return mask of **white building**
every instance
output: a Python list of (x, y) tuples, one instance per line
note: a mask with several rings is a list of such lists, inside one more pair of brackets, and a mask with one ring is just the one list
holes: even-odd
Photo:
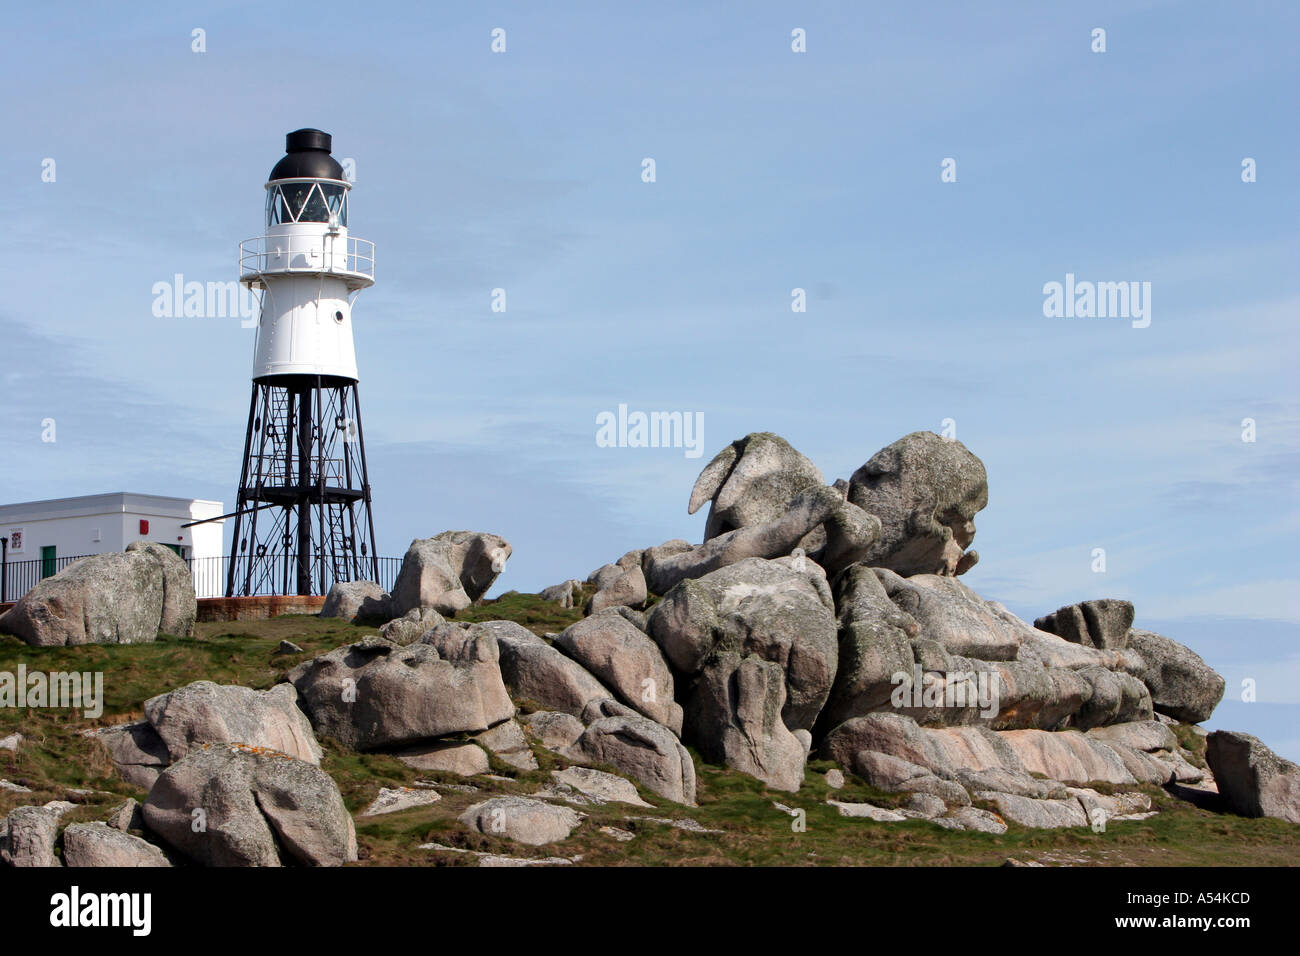
[(8, 538), (6, 578), (7, 588), (3, 598), (13, 601), (42, 578), (61, 570), (72, 558), (108, 552), (121, 552), (134, 541), (150, 541), (165, 545), (190, 562), (199, 598), (224, 594), (224, 578), (221, 572), (223, 549), (223, 519), (189, 527), (183, 526), (198, 520), (218, 517), (224, 512), (221, 502), (119, 492), (4, 505), (0, 505), (0, 537)]

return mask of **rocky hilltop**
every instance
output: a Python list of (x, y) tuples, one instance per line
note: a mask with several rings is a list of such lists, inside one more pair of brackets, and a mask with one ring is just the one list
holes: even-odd
[[(689, 497), (688, 513), (708, 505), (704, 542), (672, 541), (628, 553), (590, 573), (542, 591), (541, 598), (584, 615), (561, 631), (537, 633), (513, 621), (457, 619), (477, 604), (505, 568), (512, 546), (498, 535), (457, 530), (412, 542), (391, 594), (370, 581), (336, 585), (321, 616), (379, 626), (378, 633), (299, 662), (269, 691), (197, 681), (146, 701), (143, 719), (87, 732), (125, 779), (149, 792), (135, 824), (78, 831), (56, 859), (60, 806), (16, 808), (0, 831), (0, 858), (16, 864), (90, 858), (153, 865), (170, 859), (216, 865), (341, 864), (358, 857), (354, 823), (321, 759), (324, 749), (391, 756), (419, 772), (487, 779), (494, 765), (532, 771), (555, 762), (551, 783), (531, 794), (494, 797), (466, 807), (458, 826), (534, 846), (565, 839), (584, 819), (574, 808), (611, 801), (644, 806), (638, 791), (684, 807), (696, 804), (698, 759), (751, 776), (774, 792), (796, 795), (808, 788), (810, 760), (826, 761), (817, 786), (839, 789), (847, 778), (897, 798), (891, 807), (831, 798), (840, 815), (887, 822), (921, 818), (946, 829), (1006, 833), (1008, 826), (1099, 829), (1152, 815), (1151, 785), (1193, 802), (1214, 800), (1239, 814), (1300, 822), (1300, 770), (1248, 735), (1200, 730), (1224, 694), (1224, 681), (1192, 649), (1134, 624), (1133, 604), (1104, 597), (1052, 610), (1030, 624), (975, 592), (959, 578), (977, 562), (975, 518), (989, 499), (985, 465), (960, 442), (918, 431), (880, 450), (845, 480), (828, 483), (815, 465), (778, 435), (756, 432), (728, 445), (703, 469)], [(151, 553), (88, 559), (37, 587), (0, 620), (0, 629), (35, 645), (151, 641), (165, 619), (193, 628), (192, 594), (182, 602), (184, 563)], [(438, 798), (424, 790), (381, 794), (390, 811)], [(115, 572), (134, 583), (106, 601)], [(195, 807), (204, 811), (204, 831), (191, 826)]]

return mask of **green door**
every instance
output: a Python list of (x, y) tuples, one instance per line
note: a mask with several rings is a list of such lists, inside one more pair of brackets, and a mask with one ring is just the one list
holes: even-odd
[(41, 577), (45, 578), (53, 576), (56, 572), (56, 546), (43, 546), (41, 549)]
[(179, 556), (183, 557), (181, 546), (169, 543), (165, 543), (164, 546), (172, 550)]

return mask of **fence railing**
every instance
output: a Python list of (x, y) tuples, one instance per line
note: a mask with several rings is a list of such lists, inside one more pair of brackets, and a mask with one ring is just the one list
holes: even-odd
[(304, 272), (311, 274), (335, 274), (374, 281), (374, 242), (349, 236), (281, 234), (256, 237), (240, 243), (240, 279), (271, 273)]
[[(296, 594), (297, 555), (290, 553), (269, 553), (261, 556), (241, 555), (235, 557), (235, 594), (255, 595)], [(325, 594), (336, 583), (352, 580), (372, 580), (372, 560), (378, 567), (377, 583), (390, 592), (401, 568), (402, 559), (394, 557), (355, 557), (356, 573), (353, 573), (352, 560), (340, 561), (337, 571), (329, 561), (322, 561), (321, 555), (313, 555), (309, 564), (312, 593)], [(229, 555), (186, 559), (194, 579), (196, 595), (200, 597), (220, 597), (225, 595), (231, 560)]]
[[(246, 580), (250, 580), (250, 592), (255, 595), (296, 594), (295, 580), (296, 555), (288, 554), (289, 582), (285, 587), (282, 571), (286, 563), (284, 554), (269, 554), (256, 558), (250, 575), (249, 555), (236, 556), (236, 593), (242, 593), (241, 585)], [(16, 601), (43, 579), (59, 572), (87, 555), (6, 562), (0, 573), (0, 582), (3, 586), (0, 603)], [(327, 561), (322, 568), (320, 556), (313, 556), (311, 581), (313, 592), (325, 593), (337, 582), (358, 579), (369, 580), (372, 560), (377, 564), (379, 584), (387, 591), (391, 591), (401, 567), (402, 559), (397, 557), (357, 558), (359, 575), (351, 575), (351, 562), (337, 574)], [(221, 597), (225, 595), (230, 559), (229, 555), (185, 559), (193, 577), (196, 596), (200, 598)]]
[(12, 601), (16, 601), (42, 579), (57, 573), (86, 555), (78, 555), (45, 559), (41, 558), (17, 561), (9, 560), (0, 571), (0, 603)]

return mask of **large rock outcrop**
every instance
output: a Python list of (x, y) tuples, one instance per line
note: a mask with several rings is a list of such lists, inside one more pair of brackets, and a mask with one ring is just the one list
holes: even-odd
[(80, 824), (72, 824), (65, 829), (62, 838), (64, 865), (68, 867), (170, 867), (171, 863), (160, 849), (145, 840), (100, 822)]
[(581, 664), (621, 701), (640, 713), (666, 726), (679, 736), (682, 731), (682, 708), (676, 701), (673, 675), (658, 645), (615, 608), (610, 608), (570, 626), (554, 640), (554, 647)]
[(216, 745), (195, 751), (162, 773), (142, 809), (148, 828), (170, 846), (195, 862), (210, 866), (278, 866), (292, 863), (315, 866), (337, 866), (358, 859), (354, 823), (333, 780), (316, 766), (281, 753), (229, 745)]
[(827, 699), (836, 675), (838, 652), (833, 600), (823, 571), (808, 559), (765, 560), (752, 558), (675, 586), (647, 617), (649, 632), (676, 670), (688, 675), (699, 674), (719, 653), (753, 654), (779, 665), (785, 674), (786, 698), (781, 716), (789, 730), (810, 730)]
[(265, 692), (237, 685), (221, 685), (208, 681), (198, 681), (146, 701), (144, 709), (146, 719), (167, 750), (170, 762), (181, 760), (197, 747), (219, 743), (238, 743), (275, 750), (319, 766), (322, 752), (307, 718), (297, 705), (299, 695), (292, 684), (279, 684)]
[(775, 521), (784, 515), (795, 498), (804, 491), (826, 486), (822, 474), (811, 461), (797, 451), (784, 439), (772, 433), (753, 433), (726, 446), (701, 472), (692, 490), (687, 513), (694, 514), (706, 501), (711, 502), (704, 535), (706, 541), (737, 529)]
[(1224, 694), (1225, 682), (1198, 654), (1174, 640), (1150, 631), (1134, 628), (1128, 634), (1128, 660), (1131, 671), (1149, 688), (1155, 709), (1178, 720), (1199, 723), (1209, 719)]
[(173, 551), (157, 543), (134, 542), (124, 552), (93, 555), (74, 562), (56, 574), (39, 582), (0, 618), (0, 633), (13, 634), (32, 646), (60, 646), (99, 643), (119, 644), (153, 642), (159, 633), (191, 637), (198, 609), (189, 566)]
[(331, 588), (319, 613), (322, 618), (339, 618), (355, 623), (384, 623), (392, 617), (390, 596), (379, 584), (369, 581), (336, 582)]
[(427, 642), (401, 647), (380, 639), (371, 639), (337, 649), (294, 668), (288, 675), (295, 687), (317, 733), (361, 751), (407, 746), (455, 733), (481, 731), (514, 715), (515, 709), (501, 678), (496, 640), (487, 632), (468, 635), (455, 650), (445, 655)]
[(1253, 817), (1272, 817), (1300, 824), (1300, 766), (1275, 754), (1258, 739), (1248, 734), (1228, 731), (1214, 731), (1208, 736), (1206, 757), (1220, 792), (1235, 813)]
[(1115, 599), (1099, 599), (1068, 605), (1034, 621), (1034, 627), (1060, 636), (1074, 643), (1100, 649), (1122, 650), (1127, 647), (1129, 634), (1134, 618), (1134, 608), (1131, 602)]
[(465, 531), (445, 531), (431, 538), (414, 540), (408, 549), (391, 594), (390, 614), (399, 618), (415, 608), (429, 608), (450, 616), (481, 598), (504, 569), (513, 549), (505, 539), (493, 534)]
[(512, 694), (548, 710), (560, 711), (581, 719), (593, 703), (612, 697), (611, 691), (578, 662), (521, 626), (507, 622), (492, 622), (497, 628), (496, 638), (500, 649), (500, 666), (503, 679)]
[(593, 721), (575, 743), (561, 751), (562, 755), (580, 765), (606, 764), (638, 782), (647, 789), (671, 801), (693, 806), (695, 800), (695, 768), (690, 756), (676, 736), (664, 726), (639, 715), (603, 717)]
[(988, 478), (983, 463), (960, 442), (928, 432), (913, 432), (881, 450), (850, 476), (847, 500), (881, 520), (881, 533), (863, 560), (871, 565), (890, 569), (902, 575), (929, 574), (955, 575), (963, 573), (978, 560), (973, 552), (967, 552), (975, 534), (974, 516), (988, 504)]
[(785, 675), (780, 665), (751, 654), (743, 658), (736, 652), (724, 652), (714, 656), (694, 685), (689, 706), (692, 737), (704, 759), (744, 772), (779, 790), (798, 791), (803, 781), (806, 751), (801, 741), (786, 727), (781, 715), (786, 696)]

